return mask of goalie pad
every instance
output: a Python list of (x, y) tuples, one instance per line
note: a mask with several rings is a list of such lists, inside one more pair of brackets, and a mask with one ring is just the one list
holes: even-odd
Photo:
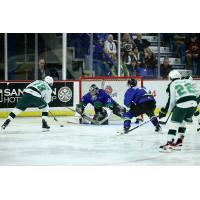
[[(95, 109), (95, 114), (93, 118), (93, 120), (99, 122), (103, 120), (108, 117), (107, 110), (103, 109)], [(101, 124), (106, 125), (108, 124), (108, 119), (106, 120)], [(94, 122), (90, 123), (93, 124), (93, 123)]]
[(121, 106), (118, 104), (114, 104), (113, 107), (113, 114), (114, 114), (120, 117), (120, 118), (124, 118), (123, 117), (126, 112), (126, 108)]

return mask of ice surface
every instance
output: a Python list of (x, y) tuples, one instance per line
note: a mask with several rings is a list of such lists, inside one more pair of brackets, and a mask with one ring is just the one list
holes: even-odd
[[(63, 118), (58, 118), (61, 124), (63, 123), (65, 127), (61, 127), (50, 118), (49, 123), (51, 126), (51, 132), (41, 132), (41, 118), (16, 118), (4, 131), (0, 131), (0, 165), (26, 165), (30, 166), (35, 165), (61, 165), (92, 166), (96, 165), (100, 166), (115, 165), (131, 165), (148, 166), (152, 165), (163, 166), (169, 165), (173, 166), (178, 165), (200, 165), (200, 134), (196, 133), (196, 126), (194, 125), (189, 127), (188, 132), (185, 138), (183, 149), (179, 152), (175, 151), (171, 153), (161, 153), (158, 151), (158, 147), (166, 142), (166, 128), (163, 125), (163, 131), (165, 134), (161, 134), (155, 133), (153, 125), (149, 123), (133, 131), (126, 135), (117, 136), (116, 131), (122, 128), (122, 121), (115, 122), (111, 122), (111, 125), (104, 125), (100, 126), (94, 125), (86, 125), (70, 124), (65, 122), (72, 120), (70, 117), (61, 117)], [(4, 122), (5, 119), (0, 119), (0, 125)]]

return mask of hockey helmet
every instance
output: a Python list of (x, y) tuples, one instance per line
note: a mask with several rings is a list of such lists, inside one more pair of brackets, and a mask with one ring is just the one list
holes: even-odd
[(131, 87), (133, 87), (137, 86), (137, 80), (135, 79), (132, 79), (128, 80), (127, 84)]
[(168, 74), (170, 75), (168, 75), (170, 80), (181, 79), (181, 75), (179, 71), (177, 70), (173, 70)]
[(50, 85), (51, 86), (53, 86), (53, 78), (50, 76), (46, 76), (44, 80), (44, 81)]
[(92, 84), (89, 89), (90, 94), (93, 96), (97, 94), (98, 94), (99, 90), (99, 88), (95, 85), (97, 84)]

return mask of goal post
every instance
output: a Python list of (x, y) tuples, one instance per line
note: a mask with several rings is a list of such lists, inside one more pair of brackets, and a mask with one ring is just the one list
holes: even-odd
[[(124, 95), (126, 91), (128, 88), (127, 81), (131, 79), (136, 79), (137, 81), (137, 86), (142, 87), (143, 87), (144, 83), (143, 82), (143, 77), (141, 76), (128, 76), (124, 77), (120, 76), (113, 76), (109, 77), (105, 76), (98, 76), (94, 77), (81, 77), (80, 80), (80, 85), (79, 90), (80, 98), (81, 100), (82, 96), (89, 92), (89, 89), (92, 84), (96, 84), (100, 89), (106, 89), (106, 92), (118, 103), (123, 106), (124, 106)], [(93, 106), (87, 106), (86, 111), (86, 112), (91, 113), (92, 107)]]

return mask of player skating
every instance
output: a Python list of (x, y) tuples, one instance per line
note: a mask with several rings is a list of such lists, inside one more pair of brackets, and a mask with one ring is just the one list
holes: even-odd
[(150, 93), (150, 92), (146, 90), (146, 88), (137, 87), (137, 80), (133, 79), (132, 79), (127, 82), (127, 83), (129, 87), (124, 96), (124, 105), (125, 105), (130, 108), (130, 110), (124, 114), (124, 130), (120, 133), (128, 133), (131, 126), (131, 120), (132, 118), (136, 119), (136, 117), (143, 114), (147, 114), (147, 115), (151, 120), (151, 121), (156, 128), (155, 131), (157, 131), (157, 132), (161, 130), (161, 128), (159, 124), (157, 119), (154, 114), (154, 111), (156, 107), (156, 102), (154, 98)]
[[(76, 112), (80, 114), (82, 116), (86, 106), (90, 103), (90, 104), (94, 106), (94, 108), (95, 114), (93, 118), (93, 122), (96, 121), (97, 123), (103, 120), (108, 117), (108, 114), (106, 109), (103, 108), (108, 108), (112, 110), (114, 114), (120, 117), (122, 117), (126, 110), (125, 108), (121, 106), (112, 99), (111, 96), (106, 93), (103, 89), (99, 89), (95, 84), (92, 84), (89, 89), (89, 92), (82, 97), (80, 104), (77, 104), (76, 108)], [(101, 124), (108, 124), (108, 120), (106, 120)]]
[(48, 76), (46, 77), (45, 77), (44, 81), (40, 80), (35, 81), (28, 85), (23, 91), (23, 95), (16, 105), (16, 106), (10, 114), (2, 126), (1, 125), (2, 129), (5, 129), (12, 120), (18, 115), (22, 112), (26, 110), (26, 108), (30, 107), (31, 106), (35, 106), (39, 108), (42, 112), (42, 125), (43, 131), (46, 131), (50, 129), (49, 125), (47, 123), (49, 107), (48, 104), (51, 100), (52, 89), (51, 88), (53, 85), (53, 78), (49, 76)]
[[(194, 89), (197, 99), (197, 105), (199, 105), (200, 101), (200, 85), (196, 82), (194, 81), (192, 77), (187, 75), (188, 74), (181, 74), (182, 79), (188, 79), (192, 81), (192, 85)], [(197, 108), (196, 112), (194, 114), (195, 117), (197, 117), (197, 121), (198, 125), (197, 131), (199, 134), (200, 130), (200, 117), (199, 113), (200, 115), (198, 108)]]
[(174, 149), (176, 150), (180, 150), (182, 146), (184, 137), (184, 133), (186, 132), (185, 122), (190, 123), (192, 123), (192, 117), (196, 109), (197, 105), (196, 93), (191, 80), (189, 79), (182, 79), (181, 81), (181, 74), (176, 70), (174, 70), (169, 73), (169, 78), (171, 82), (169, 84), (167, 90), (169, 97), (166, 105), (163, 109), (162, 107), (159, 114), (159, 118), (165, 117), (168, 111), (173, 111), (171, 119), (172, 124), (171, 122), (168, 132), (168, 136), (167, 143), (164, 145), (160, 146), (160, 151), (169, 152)]

